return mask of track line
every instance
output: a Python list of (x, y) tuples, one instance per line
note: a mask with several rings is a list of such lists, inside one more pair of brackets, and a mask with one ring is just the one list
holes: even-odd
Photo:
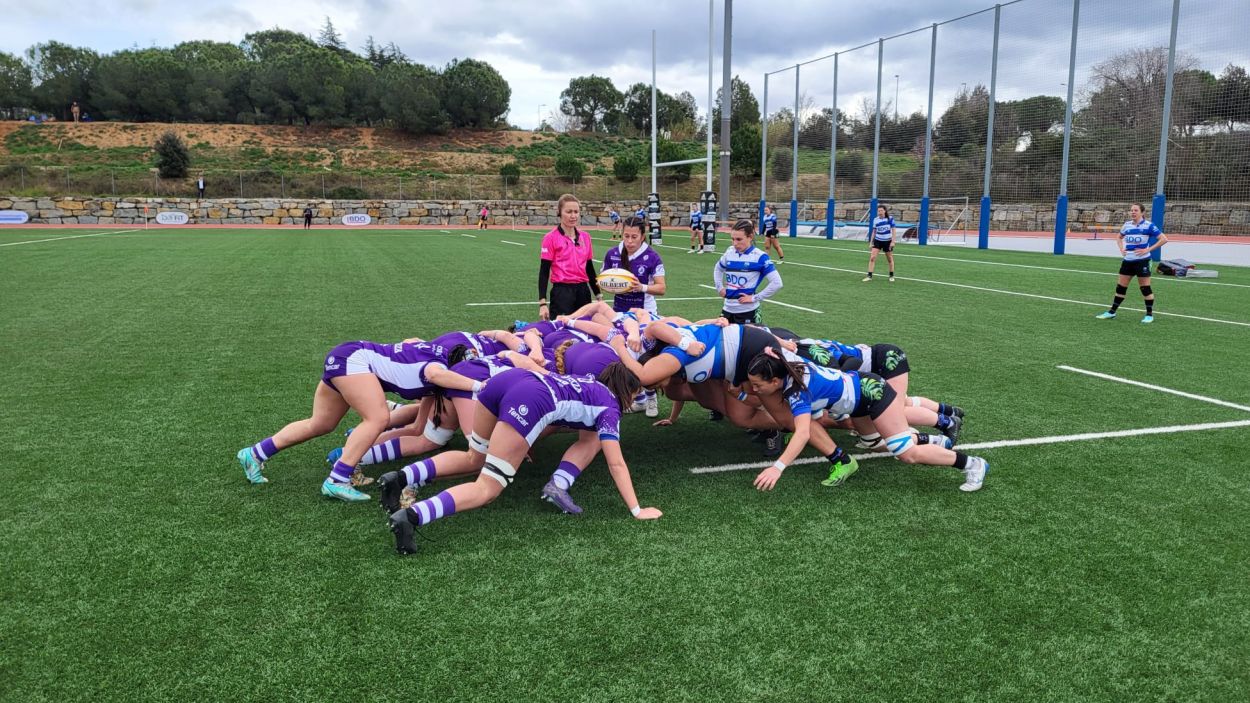
[[(910, 281), (938, 285), (1045, 300), (1105, 308), (1106, 304), (1102, 303), (1076, 300), (1042, 295), (949, 282), (900, 276), (896, 276), (897, 280)], [(1250, 322), (1237, 321), (1205, 317), (1171, 312), (1155, 311), (1154, 316), (1167, 316), (1246, 327), (1250, 327)], [(802, 263), (798, 262), (789, 262), (786, 266), (797, 266), (858, 274), (863, 272), (860, 270)], [(1145, 309), (1124, 306), (1120, 306), (1122, 310), (1129, 310), (1143, 313)]]
[(43, 239), (4, 243), (0, 244), (0, 247), (30, 244), (89, 237), (93, 237), (111, 234), (119, 234), (131, 232), (139, 232), (138, 228), (129, 230), (113, 230), (88, 234), (57, 237)]
[(1064, 365), (1057, 365), (1059, 369), (1135, 386), (1188, 398), (1243, 411), (1250, 412), (1250, 407), (1206, 396), (1199, 395), (1165, 387), (1133, 380), (1121, 377)]
[[(1136, 436), (1168, 434), (1233, 428), (1250, 427), (1250, 419), (1233, 421), (1142, 428), (1136, 429), (1005, 440), (963, 444), (957, 445), (959, 451), (1053, 444)], [(751, 462), (745, 463), (689, 468), (691, 474), (706, 474), (766, 468), (771, 462)], [(875, 452), (853, 455), (857, 461), (891, 457), (889, 453)], [(829, 461), (824, 457), (805, 457), (795, 461), (791, 465), (820, 463)]]

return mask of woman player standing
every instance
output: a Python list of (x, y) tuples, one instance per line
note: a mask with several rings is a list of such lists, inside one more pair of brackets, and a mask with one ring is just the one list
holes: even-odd
[(889, 282), (893, 282), (895, 266), (892, 252), (895, 238), (895, 224), (885, 205), (880, 205), (877, 209), (877, 216), (873, 219), (871, 229), (870, 258), (866, 276), (862, 282), (871, 282), (878, 251), (883, 251), (886, 256), (889, 268)]
[(764, 216), (761, 222), (761, 228), (765, 237), (765, 245), (764, 250), (766, 254), (769, 249), (775, 249), (778, 257), (778, 263), (784, 263), (784, 254), (780, 246), (778, 238), (779, 233), (777, 222), (777, 217), (774, 211), (770, 206), (766, 206), (764, 210)]
[(1115, 294), (1110, 309), (1096, 316), (1099, 319), (1113, 319), (1127, 292), (1127, 286), (1133, 276), (1137, 276), (1140, 289), (1145, 302), (1146, 314), (1140, 322), (1147, 324), (1153, 322), (1153, 307), (1155, 299), (1151, 285), (1151, 253), (1162, 246), (1167, 242), (1167, 238), (1156, 225), (1144, 218), (1144, 211), (1141, 203), (1134, 203), (1130, 209), (1130, 220), (1125, 222), (1120, 232), (1118, 242), (1122, 258)]

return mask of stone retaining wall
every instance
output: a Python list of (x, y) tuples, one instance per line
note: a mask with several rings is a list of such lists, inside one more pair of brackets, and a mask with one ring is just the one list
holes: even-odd
[[(143, 224), (146, 206), (149, 221), (160, 211), (186, 212), (192, 224), (300, 225), (304, 208), (313, 207), (315, 224), (338, 224), (346, 213), (368, 213), (378, 225), (428, 225), (461, 226), (474, 224), (482, 204), (489, 206), (493, 224), (504, 226), (553, 226), (557, 220), (553, 201), (304, 200), (288, 199), (84, 198), (25, 198), (0, 196), (0, 210), (14, 209), (29, 213), (31, 223), (58, 224)], [(1175, 203), (1169, 205), (1165, 230), (1185, 234), (1250, 235), (1250, 203)], [(1054, 231), (1053, 205), (1013, 204), (995, 205), (992, 214), (992, 230)], [(1094, 226), (1116, 227), (1128, 219), (1127, 203), (1070, 203), (1069, 221), (1071, 231), (1090, 231)], [(931, 207), (931, 227), (946, 227), (960, 215), (964, 205), (943, 203)], [(582, 222), (588, 225), (609, 225), (607, 202), (584, 202)], [(688, 224), (689, 203), (668, 203), (665, 207), (665, 226), (676, 227)], [(757, 219), (757, 203), (732, 203), (726, 223), (740, 218)], [(862, 202), (834, 208), (837, 219), (862, 220), (867, 209)], [(917, 204), (901, 204), (891, 212), (897, 222), (915, 223), (919, 217)], [(972, 201), (958, 224), (960, 229), (977, 229), (979, 203)], [(826, 209), (822, 205), (800, 209), (800, 220), (824, 221)], [(788, 227), (788, 204), (778, 203), (783, 231)]]

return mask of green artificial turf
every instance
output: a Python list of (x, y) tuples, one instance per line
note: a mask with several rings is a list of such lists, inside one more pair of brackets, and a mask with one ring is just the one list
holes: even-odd
[[(537, 497), (569, 437), (547, 439), (496, 504), (434, 523), (417, 556), (401, 559), (376, 505), (332, 503), (317, 492), (339, 432), (284, 451), (267, 464), (268, 486), (247, 485), (233, 454), (307, 414), (326, 350), (347, 339), (387, 340), (501, 326), (536, 313), (533, 305), (466, 306), (535, 300), (538, 233), (517, 231), (303, 231), (291, 230), (150, 230), (0, 247), (0, 423), (7, 441), (2, 477), (9, 496), (0, 517), (0, 700), (549, 701), (1247, 700), (1250, 674), (1250, 487), (1240, 428), (977, 450), (993, 464), (983, 491), (963, 495), (956, 471), (872, 460), (841, 488), (822, 487), (822, 465), (794, 466), (769, 495), (751, 488), (755, 470), (696, 474), (688, 469), (759, 460), (759, 445), (693, 406), (669, 429), (636, 414), (624, 419), (624, 447), (641, 501), (666, 511), (656, 523), (631, 521), (599, 459), (572, 490), (586, 514), (561, 516)], [(960, 404), (968, 413), (963, 443), (1250, 419), (1247, 411), (1059, 370), (1061, 363), (1250, 406), (1250, 288), (1155, 278), (1159, 310), (1244, 324), (1159, 315), (1150, 327), (1128, 310), (1111, 322), (1094, 320), (1099, 306), (1006, 294), (1002, 290), (1105, 305), (1113, 294), (1115, 261), (947, 247), (901, 247), (897, 282), (860, 283), (868, 252), (862, 243), (782, 240), (787, 252), (779, 301), (821, 312), (766, 305), (765, 320), (813, 336), (899, 344), (910, 356), (912, 392)], [(667, 236), (668, 298), (706, 298), (714, 257), (684, 255), (686, 232)], [(714, 315), (716, 300), (660, 300), (663, 312), (694, 318)], [(0, 244), (78, 234), (64, 230), (0, 231)], [(1250, 270), (1224, 267), (1219, 282), (1250, 286)], [(595, 234), (600, 258), (608, 235)]]

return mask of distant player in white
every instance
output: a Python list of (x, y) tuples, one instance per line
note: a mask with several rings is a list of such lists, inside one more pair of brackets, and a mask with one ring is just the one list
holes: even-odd
[(1136, 275), (1145, 302), (1146, 314), (1142, 319), (1142, 323), (1153, 323), (1153, 305), (1155, 299), (1151, 285), (1151, 253), (1162, 246), (1167, 242), (1167, 238), (1156, 225), (1144, 218), (1144, 207), (1139, 203), (1133, 203), (1130, 209), (1130, 220), (1124, 223), (1119, 235), (1118, 242), (1122, 257), (1115, 295), (1110, 309), (1096, 316), (1100, 319), (1113, 319), (1125, 298), (1129, 281)]
[(872, 222), (870, 236), (870, 258), (866, 276), (862, 281), (867, 282), (872, 281), (875, 262), (879, 251), (883, 251), (886, 256), (889, 268), (889, 281), (893, 283), (895, 269), (892, 251), (895, 239), (895, 224), (886, 207), (882, 205), (877, 207), (877, 214)]

